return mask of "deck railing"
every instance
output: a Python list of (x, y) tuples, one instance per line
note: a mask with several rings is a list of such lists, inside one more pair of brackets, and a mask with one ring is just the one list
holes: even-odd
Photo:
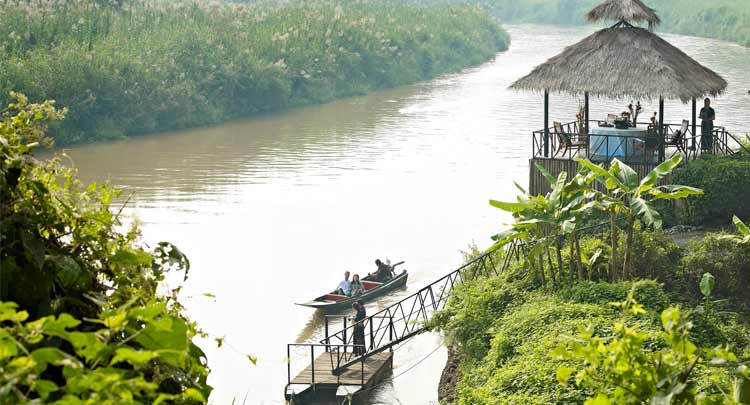
[[(607, 163), (616, 158), (628, 163), (659, 163), (661, 143), (659, 139), (658, 128), (649, 128), (649, 123), (638, 123), (639, 128), (648, 128), (645, 136), (635, 136), (591, 134), (591, 129), (597, 127), (599, 121), (589, 121), (589, 135), (582, 131), (578, 122), (563, 123), (561, 129), (549, 128), (547, 138), (544, 130), (533, 131), (532, 158), (571, 159), (575, 157), (586, 158), (592, 161)], [(683, 130), (682, 124), (663, 124), (664, 136), (663, 142), (664, 150), (664, 160), (681, 153), (688, 160), (695, 160), (702, 154), (707, 154), (731, 156), (743, 149), (750, 154), (745, 145), (723, 127), (714, 127), (710, 141), (701, 134), (694, 134), (689, 124), (680, 139), (676, 141), (676, 133)]]

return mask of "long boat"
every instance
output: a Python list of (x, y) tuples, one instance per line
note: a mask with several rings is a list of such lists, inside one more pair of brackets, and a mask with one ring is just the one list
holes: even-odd
[[(370, 276), (365, 277), (360, 280), (364, 288), (364, 292), (356, 296), (349, 296), (337, 294), (333, 292), (325, 294), (307, 302), (295, 304), (297, 305), (320, 309), (327, 311), (336, 311), (344, 309), (349, 309), (356, 300), (361, 300), (364, 302), (370, 301), (384, 294), (406, 285), (408, 274), (406, 270), (404, 270), (392, 278), (384, 282), (380, 282), (374, 281), (374, 277)], [(394, 267), (404, 262), (400, 262), (393, 266)]]

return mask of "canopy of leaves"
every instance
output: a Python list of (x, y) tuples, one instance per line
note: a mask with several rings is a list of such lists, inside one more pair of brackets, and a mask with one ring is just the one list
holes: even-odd
[(152, 249), (139, 242), (139, 229), (135, 224), (125, 233), (118, 231), (122, 226), (119, 215), (110, 205), (119, 192), (104, 185), (93, 184), (84, 188), (76, 179), (73, 171), (60, 165), (57, 157), (45, 162), (35, 159), (31, 152), (44, 138), (48, 124), (64, 117), (65, 111), (57, 110), (52, 102), (29, 104), (25, 96), (14, 94), (15, 100), (3, 114), (0, 123), (0, 385), (0, 404), (52, 402), (70, 404), (204, 403), (211, 389), (206, 383), (208, 371), (204, 354), (191, 340), (199, 332), (194, 324), (181, 315), (181, 306), (173, 296), (163, 297), (157, 294), (157, 287), (167, 271), (189, 271), (189, 262), (177, 248), (165, 242)]

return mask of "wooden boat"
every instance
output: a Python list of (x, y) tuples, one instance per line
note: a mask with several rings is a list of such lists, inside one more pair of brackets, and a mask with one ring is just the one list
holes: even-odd
[[(360, 279), (365, 291), (362, 294), (352, 297), (336, 294), (332, 292), (321, 296), (311, 301), (296, 304), (303, 306), (320, 309), (327, 311), (336, 311), (346, 309), (350, 309), (353, 303), (357, 300), (361, 300), (367, 302), (396, 289), (406, 285), (408, 274), (406, 270), (404, 270), (385, 282), (380, 282), (374, 281), (374, 277), (368, 276)], [(393, 266), (394, 268), (404, 262), (400, 262)]]

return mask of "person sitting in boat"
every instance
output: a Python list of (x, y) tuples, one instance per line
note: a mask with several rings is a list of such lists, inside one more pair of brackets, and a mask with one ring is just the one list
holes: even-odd
[(350, 286), (351, 287), (350, 296), (357, 296), (363, 293), (364, 291), (364, 287), (362, 283), (360, 282), (360, 278), (358, 274), (354, 274)]
[(349, 296), (351, 293), (351, 282), (349, 281), (350, 273), (349, 271), (345, 271), (344, 276), (344, 280), (342, 280), (339, 284), (337, 288), (334, 292), (336, 294)]
[(377, 268), (376, 272), (368, 274), (370, 276), (374, 276), (377, 282), (384, 282), (390, 280), (394, 276), (392, 267), (382, 262), (377, 258), (375, 262)]

